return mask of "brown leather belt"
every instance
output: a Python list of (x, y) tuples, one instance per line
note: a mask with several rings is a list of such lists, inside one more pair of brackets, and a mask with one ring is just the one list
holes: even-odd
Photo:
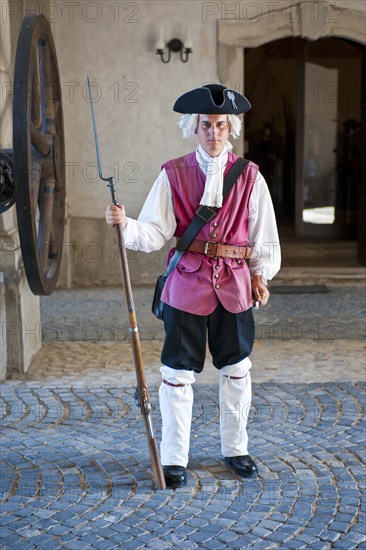
[(239, 246), (229, 245), (212, 241), (205, 241), (194, 239), (188, 248), (189, 251), (201, 253), (214, 258), (218, 257), (238, 259), (242, 259), (244, 260), (250, 258), (251, 254), (251, 248), (248, 246)]

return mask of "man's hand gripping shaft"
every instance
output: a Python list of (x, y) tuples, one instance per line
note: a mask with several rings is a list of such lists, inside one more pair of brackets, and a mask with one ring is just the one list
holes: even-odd
[(109, 204), (106, 209), (105, 214), (106, 220), (109, 225), (120, 225), (124, 228), (127, 223), (125, 210), (124, 206), (119, 204), (115, 205), (113, 204)]

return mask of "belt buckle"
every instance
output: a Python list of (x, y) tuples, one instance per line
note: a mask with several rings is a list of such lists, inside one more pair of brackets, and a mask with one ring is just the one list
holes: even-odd
[[(214, 257), (216, 256), (218, 243), (214, 241), (207, 241), (205, 244), (204, 253), (209, 257)], [(214, 253), (210, 253), (210, 249), (209, 251), (211, 245), (215, 245), (215, 251)]]

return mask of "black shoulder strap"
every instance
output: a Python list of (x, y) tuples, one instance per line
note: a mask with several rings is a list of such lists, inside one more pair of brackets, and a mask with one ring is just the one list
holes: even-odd
[[(188, 247), (205, 224), (213, 220), (217, 213), (217, 208), (203, 205), (200, 205), (196, 211), (195, 216), (192, 220), (179, 241), (179, 245), (176, 250), (169, 263), (165, 276), (168, 276), (175, 268)], [(244, 170), (249, 162), (249, 161), (240, 157), (235, 162), (225, 177), (223, 184), (223, 200), (224, 200)]]
[(224, 179), (223, 186), (223, 199), (225, 199), (229, 192), (240, 176), (248, 164), (249, 160), (239, 157), (233, 165), (230, 170), (227, 174)]

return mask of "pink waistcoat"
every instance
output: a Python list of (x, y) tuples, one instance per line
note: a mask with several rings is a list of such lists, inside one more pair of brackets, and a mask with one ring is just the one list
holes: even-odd
[[(184, 254), (175, 270), (171, 274), (166, 282), (162, 296), (162, 301), (175, 308), (199, 315), (208, 315), (214, 311), (219, 301), (230, 312), (237, 313), (249, 309), (253, 302), (249, 269), (245, 261), (226, 258), (214, 258), (198, 253), (188, 251)], [(205, 225), (195, 238), (205, 241), (215, 241), (230, 245), (248, 245), (248, 205), (253, 186), (258, 170), (258, 166), (250, 162), (225, 199), (222, 208), (218, 209), (215, 219)], [(175, 216), (177, 223), (175, 236), (180, 238), (193, 218), (203, 193), (206, 177), (196, 160), (196, 154), (193, 152), (182, 157), (169, 161), (163, 165), (167, 173), (172, 192)], [(225, 175), (238, 157), (229, 151)], [(174, 249), (169, 252), (168, 261), (172, 255)]]

